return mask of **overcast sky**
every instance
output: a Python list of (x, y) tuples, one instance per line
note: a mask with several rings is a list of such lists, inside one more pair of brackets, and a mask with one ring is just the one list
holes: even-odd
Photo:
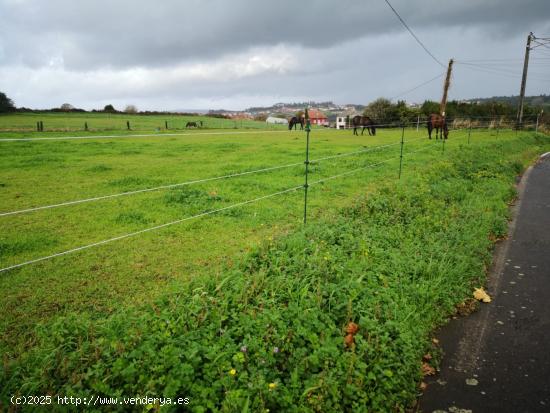
[[(0, 89), (19, 106), (38, 108), (58, 107), (65, 102), (87, 109), (101, 108), (109, 103), (120, 109), (132, 103), (142, 110), (209, 109), (243, 109), (252, 105), (270, 105), (277, 102), (332, 100), (336, 103), (367, 103), (378, 97), (397, 97), (413, 102), (440, 98), (443, 80), (442, 76), (410, 93), (402, 94), (443, 73), (444, 69), (427, 54), (401, 24), (384, 0), (157, 0), (0, 0)], [(518, 94), (527, 34), (531, 31), (538, 37), (550, 37), (550, 0), (389, 0), (403, 19), (438, 60), (446, 64), (451, 57), (456, 59), (449, 99)], [(550, 46), (533, 49), (526, 94), (550, 94)]]

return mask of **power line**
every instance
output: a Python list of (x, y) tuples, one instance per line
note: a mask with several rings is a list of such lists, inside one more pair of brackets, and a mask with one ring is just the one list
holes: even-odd
[(440, 78), (445, 75), (445, 72), (443, 72), (435, 77), (416, 86), (404, 92), (394, 96), (389, 99), (391, 100), (403, 96), (416, 90), (423, 86), (432, 82)]
[[(472, 63), (459, 62), (457, 63), (469, 69), (485, 73), (511, 78), (522, 78), (521, 73), (492, 67), (487, 67), (483, 65), (474, 64)], [(532, 79), (545, 82), (550, 81), (550, 79), (541, 77), (539, 77), (545, 75), (541, 73), (536, 74), (532, 74), (535, 76), (530, 76)], [(540, 76), (536, 76), (537, 74)]]
[(384, 0), (398, 18), (403, 25), (426, 52), (430, 55), (431, 58), (444, 68), (448, 67), (445, 65), (434, 56), (420, 40), (415, 34), (409, 27), (399, 14), (390, 3), (388, 0)]

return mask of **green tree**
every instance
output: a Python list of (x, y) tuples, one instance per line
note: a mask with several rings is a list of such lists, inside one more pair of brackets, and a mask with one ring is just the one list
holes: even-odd
[(105, 106), (103, 110), (105, 112), (116, 112), (116, 110), (112, 104), (109, 104)]
[(0, 113), (12, 112), (16, 109), (13, 101), (9, 98), (8, 98), (6, 94), (2, 92), (0, 92)]
[(390, 100), (385, 98), (379, 98), (367, 105), (364, 111), (364, 115), (368, 116), (376, 122), (376, 123), (383, 124), (389, 123), (398, 119), (398, 114), (396, 106), (392, 104)]
[(405, 101), (399, 100), (395, 106), (396, 111), (398, 119), (402, 122), (409, 122), (416, 121), (418, 114), (419, 116), (419, 111), (412, 108), (408, 107)]
[(421, 109), (421, 113), (427, 116), (431, 114), (438, 114), (440, 109), (440, 103), (428, 100), (427, 100), (422, 104)]

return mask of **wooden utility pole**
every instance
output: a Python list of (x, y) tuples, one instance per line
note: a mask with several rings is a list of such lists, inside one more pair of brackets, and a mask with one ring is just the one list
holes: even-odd
[(527, 38), (527, 42), (524, 61), (524, 65), (521, 85), (520, 92), (519, 102), (517, 115), (516, 128), (520, 130), (522, 126), (525, 90), (528, 69), (529, 53), (531, 49), (531, 41), (534, 36), (532, 32), (530, 32)]
[(448, 90), (450, 85), (451, 76), (453, 63), (453, 59), (450, 59), (449, 62), (446, 76), (444, 86), (443, 96), (441, 101), (440, 110), (440, 114), (441, 116), (445, 116), (446, 105), (447, 101)]

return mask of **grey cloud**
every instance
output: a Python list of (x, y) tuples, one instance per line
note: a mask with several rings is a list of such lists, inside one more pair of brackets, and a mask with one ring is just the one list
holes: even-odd
[[(48, 65), (52, 59), (59, 59), (69, 69), (83, 71), (106, 67), (159, 67), (179, 62), (213, 58), (246, 50), (252, 47), (285, 44), (322, 49), (366, 36), (376, 36), (403, 31), (402, 27), (383, 0), (372, 1), (348, 0), (261, 1), (241, 0), (201, 0), (150, 2), (123, 1), (25, 0), (2, 0), (0, 4), (0, 43), (4, 56), (0, 64), (20, 63), (28, 66), (37, 67)], [(527, 25), (548, 19), (550, 4), (547, 0), (476, 0), (445, 2), (433, 0), (412, 1), (394, 0), (394, 5), (414, 29), (479, 26), (508, 36)], [(435, 44), (440, 39), (425, 38), (426, 44)]]

